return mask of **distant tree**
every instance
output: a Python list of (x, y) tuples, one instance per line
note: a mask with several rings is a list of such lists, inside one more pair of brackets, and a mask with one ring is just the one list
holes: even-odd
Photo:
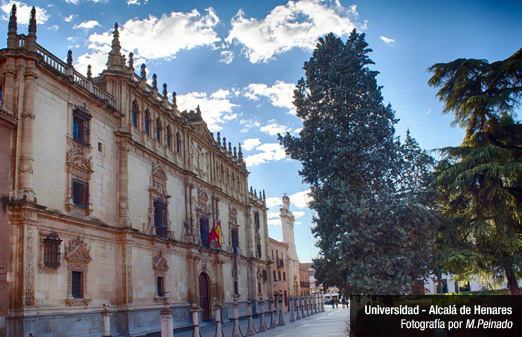
[(458, 123), (467, 130), (461, 146), (443, 148), (441, 151), (443, 158), (437, 166), (435, 184), (442, 200), (443, 226), (439, 236), (439, 264), (446, 270), (467, 276), (477, 273), (487, 272), (496, 278), (505, 277), (512, 294), (521, 294), (517, 281), (522, 275), (522, 127), (513, 117), (515, 109), (519, 106), (522, 93), (522, 49), (505, 60), (489, 64), (486, 60), (460, 59), (447, 63), (436, 64), (428, 69), (434, 73), (429, 82), (431, 86), (440, 87), (437, 95), (444, 104), (444, 113), (454, 113), (454, 124)]
[(320, 249), (320, 258), (314, 261), (318, 280), (328, 286), (338, 286), (344, 293), (359, 294), (388, 294), (409, 293), (415, 280), (425, 277), (431, 253), (431, 245), (435, 220), (426, 204), (425, 192), (433, 159), (425, 153), (408, 133), (404, 145), (394, 138), (394, 125), (397, 121), (390, 106), (385, 106), (376, 79), (378, 72), (367, 67), (373, 63), (367, 55), (370, 51), (363, 35), (353, 30), (346, 43), (332, 34), (320, 39), (309, 61), (304, 64), (305, 78), (298, 81), (294, 97), (297, 114), (303, 121), (303, 127), (297, 138), (288, 134), (279, 138), (289, 155), (303, 164), (300, 174), (305, 182), (311, 185), (312, 200), (310, 207), (316, 211), (314, 233)]

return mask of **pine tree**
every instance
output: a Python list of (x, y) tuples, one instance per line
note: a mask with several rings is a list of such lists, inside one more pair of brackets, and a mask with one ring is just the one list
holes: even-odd
[(327, 286), (334, 285), (351, 294), (388, 294), (409, 292), (414, 281), (425, 276), (431, 252), (430, 247), (434, 218), (426, 205), (422, 189), (426, 190), (426, 181), (433, 161), (408, 134), (404, 145), (394, 138), (394, 125), (397, 121), (390, 105), (385, 106), (376, 79), (378, 72), (369, 68), (373, 63), (368, 56), (369, 49), (363, 35), (353, 30), (346, 43), (332, 34), (320, 39), (309, 61), (304, 64), (305, 78), (298, 81), (294, 97), (297, 114), (303, 121), (303, 127), (297, 138), (287, 134), (280, 139), (288, 154), (302, 163), (300, 174), (311, 187), (312, 200), (310, 207), (316, 211), (314, 233), (320, 249), (320, 258), (314, 261), (317, 279)]
[(444, 113), (454, 113), (454, 121), (467, 129), (462, 145), (455, 147), (447, 147), (441, 150), (443, 157), (437, 168), (435, 185), (441, 194), (445, 227), (439, 238), (439, 264), (446, 270), (469, 276), (475, 273), (487, 272), (495, 278), (506, 278), (511, 294), (521, 294), (517, 281), (522, 274), (522, 125), (513, 119), (514, 109), (520, 104), (518, 100), (522, 94), (522, 49), (509, 58), (489, 64), (486, 60), (460, 59), (447, 63), (437, 64), (428, 69), (434, 73), (428, 84), (440, 88), (437, 94), (440, 100), (444, 102)]

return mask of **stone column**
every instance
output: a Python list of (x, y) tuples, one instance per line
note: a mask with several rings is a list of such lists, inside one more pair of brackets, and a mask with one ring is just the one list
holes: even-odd
[(19, 177), (18, 198), (30, 201), (35, 201), (35, 195), (32, 187), (33, 165), (33, 130), (34, 120), (36, 116), (34, 109), (34, 99), (36, 84), (36, 74), (34, 66), (34, 61), (29, 60), (26, 68), (24, 77), (25, 79), (21, 119), (22, 119), (20, 152)]
[(263, 298), (260, 298), (258, 302), (259, 303), (260, 319), (260, 323), (259, 332), (267, 331), (266, 330), (265, 324), (264, 309), (264, 303)]
[(321, 311), (324, 312), (325, 312), (324, 305), (324, 294), (325, 293), (321, 292)]
[(160, 311), (161, 319), (161, 337), (173, 337), (173, 316), (172, 318), (173, 311), (169, 308), (168, 303), (168, 298), (164, 296), (164, 306), (162, 310)]
[(278, 326), (285, 325), (284, 316), (283, 311), (284, 307), (282, 298), (280, 298), (279, 305), (279, 317)]
[(301, 312), (301, 316), (302, 318), (306, 317), (305, 315), (304, 300), (304, 296), (300, 296)]
[(233, 333), (232, 337), (242, 337), (242, 336), (239, 329), (239, 323), (238, 310), (238, 306), (237, 299), (234, 299), (233, 302), (232, 306), (233, 310), (233, 318), (234, 322), (233, 327)]
[(119, 215), (119, 222), (122, 227), (130, 226), (130, 220), (128, 212), (129, 210), (128, 199), (128, 154), (130, 150), (129, 141), (128, 135), (117, 134), (119, 145), (119, 171), (118, 177)]
[[(253, 318), (252, 307), (253, 305), (251, 299), (247, 300), (248, 316), (248, 323), (247, 336), (255, 335), (255, 332), (253, 324)], [(222, 337), (220, 336), (215, 336), (218, 337)]]
[(314, 312), (312, 313), (317, 314), (318, 312), (317, 308), (318, 304), (318, 300), (317, 293), (313, 293), (312, 296), (313, 296)]
[(294, 301), (295, 301), (296, 317), (297, 320), (301, 319), (300, 304), (299, 296), (295, 296)]
[(221, 314), (221, 310), (222, 306), (217, 302), (216, 301), (214, 308), (215, 306), (215, 322), (216, 324), (215, 337), (222, 337), (222, 327)]
[(306, 316), (310, 316), (310, 297), (311, 296), (307, 295), (305, 296), (307, 305), (306, 306)]
[(272, 328), (276, 327), (275, 319), (274, 314), (274, 298), (272, 297), (270, 297), (268, 301), (268, 309), (270, 313), (270, 328)]
[(200, 337), (199, 319), (198, 315), (199, 311), (199, 306), (195, 303), (193, 303), (191, 307), (190, 311), (192, 318), (193, 328), (193, 332), (192, 337)]
[(289, 311), (290, 315), (289, 321), (292, 322), (294, 322), (296, 320), (294, 314), (294, 301), (291, 295), (288, 300)]
[(103, 308), (104, 308), (101, 314), (103, 318), (103, 337), (111, 337), (110, 330), (110, 317), (112, 314), (112, 313), (109, 309), (109, 304), (103, 304)]

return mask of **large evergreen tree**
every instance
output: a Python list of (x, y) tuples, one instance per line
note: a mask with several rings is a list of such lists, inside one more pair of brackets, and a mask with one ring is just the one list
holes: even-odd
[(376, 79), (378, 72), (368, 68), (373, 63), (367, 55), (370, 51), (363, 35), (353, 30), (346, 43), (332, 34), (320, 39), (310, 59), (304, 66), (306, 78), (298, 81), (294, 99), (298, 117), (303, 118), (303, 127), (297, 138), (287, 134), (280, 139), (288, 154), (302, 163), (301, 176), (311, 187), (311, 208), (316, 211), (314, 232), (320, 249), (320, 258), (314, 261), (317, 279), (327, 285), (334, 285), (351, 294), (388, 294), (409, 292), (414, 281), (425, 276), (431, 252), (430, 245), (434, 220), (427, 206), (424, 192), (432, 160), (408, 134), (404, 145), (394, 138), (395, 115), (390, 106), (385, 106)]
[(484, 60), (460, 59), (447, 63), (437, 64), (428, 69), (434, 73), (428, 84), (440, 88), (437, 94), (440, 100), (444, 102), (444, 112), (454, 114), (454, 121), (467, 129), (461, 146), (442, 148), (443, 160), (438, 164), (435, 183), (440, 193), (444, 218), (443, 229), (440, 233), (439, 264), (444, 270), (459, 273), (465, 276), (486, 272), (497, 278), (506, 279), (512, 294), (520, 294), (517, 280), (522, 274), (522, 125), (513, 119), (514, 110), (520, 104), (519, 99), (522, 95), (522, 49), (505, 60), (490, 63)]

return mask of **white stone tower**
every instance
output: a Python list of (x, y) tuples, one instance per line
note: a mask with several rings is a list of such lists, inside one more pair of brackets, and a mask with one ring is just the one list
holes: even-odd
[(280, 209), (280, 215), (282, 227), (283, 242), (288, 245), (288, 250), (287, 254), (288, 258), (287, 262), (288, 270), (288, 279), (289, 295), (294, 296), (299, 294), (299, 262), (296, 250), (294, 235), (294, 216), (289, 207), (290, 203), (290, 198), (286, 194), (282, 197), (283, 205)]

